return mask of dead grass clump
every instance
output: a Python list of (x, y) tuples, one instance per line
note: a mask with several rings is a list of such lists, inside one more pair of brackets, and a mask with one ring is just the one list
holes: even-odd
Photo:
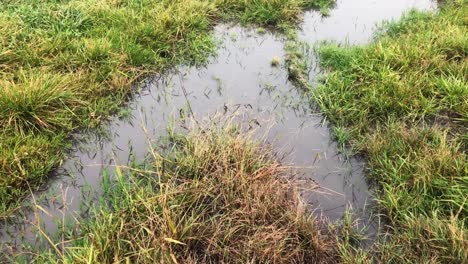
[(335, 240), (323, 225), (313, 216), (301, 200), (293, 182), (287, 180), (286, 174), (289, 170), (274, 159), (271, 150), (260, 142), (254, 141), (234, 127), (230, 126), (194, 132), (188, 135), (172, 134), (168, 143), (169, 149), (162, 157), (157, 152), (149, 173), (149, 167), (131, 170), (130, 182), (119, 172), (116, 183), (107, 182), (107, 193), (112, 209), (103, 209), (87, 227), (84, 237), (80, 242), (81, 246), (68, 250), (69, 256), (76, 260), (85, 261), (92, 257), (93, 262), (118, 262), (126, 260), (137, 263), (160, 262), (189, 263), (193, 262), (212, 263), (325, 263), (336, 261)]

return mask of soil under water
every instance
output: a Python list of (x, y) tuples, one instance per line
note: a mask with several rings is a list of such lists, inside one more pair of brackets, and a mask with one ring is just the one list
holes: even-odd
[[(301, 168), (301, 176), (314, 180), (317, 192), (307, 194), (307, 199), (316, 213), (332, 220), (340, 219), (347, 208), (351, 207), (364, 217), (372, 200), (371, 193), (364, 177), (364, 162), (353, 158), (346, 160), (338, 153), (336, 144), (331, 137), (327, 123), (321, 115), (313, 112), (310, 106), (309, 98), (296, 89), (288, 79), (287, 71), (284, 66), (284, 38), (271, 32), (260, 34), (253, 29), (247, 29), (236, 26), (221, 25), (215, 28), (214, 34), (221, 42), (217, 55), (204, 67), (179, 67), (167, 74), (151, 76), (142, 83), (142, 89), (129, 104), (128, 112), (123, 113), (124, 118), (115, 117), (102, 129), (108, 133), (77, 135), (76, 150), (54, 174), (50, 181), (42, 190), (34, 195), (37, 202), (47, 213), (26, 207), (8, 223), (2, 223), (0, 230), (2, 252), (22, 250), (22, 243), (29, 243), (36, 247), (45, 246), (43, 238), (35, 232), (36, 212), (45, 233), (54, 234), (61, 228), (57, 226), (57, 219), (72, 218), (96, 201), (103, 172), (112, 172), (113, 165), (127, 164), (132, 159), (143, 160), (148, 151), (150, 139), (156, 139), (165, 135), (167, 126), (171, 124), (181, 125), (180, 118), (192, 111), (198, 120), (216, 115), (229, 115), (240, 112), (244, 119), (253, 126), (259, 126), (258, 131), (267, 133), (268, 140), (275, 146), (278, 152), (287, 153), (284, 161)], [(307, 12), (300, 30), (300, 38), (312, 45), (324, 40), (355, 44), (362, 44), (371, 40), (377, 22), (400, 17), (409, 8), (435, 9), (437, 4), (428, 0), (344, 0), (338, 2), (327, 18), (316, 12)], [(312, 83), (319, 74), (319, 69), (314, 66), (309, 74)], [(277, 67), (271, 66), (272, 58), (281, 58), (281, 64)], [(318, 63), (311, 53), (310, 60), (313, 66)]]

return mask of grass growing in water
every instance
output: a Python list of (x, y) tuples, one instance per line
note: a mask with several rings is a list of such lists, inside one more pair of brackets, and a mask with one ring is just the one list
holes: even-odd
[(55, 262), (61, 256), (60, 262), (87, 263), (129, 262), (136, 263), (329, 263), (337, 260), (335, 235), (314, 218), (298, 194), (298, 183), (289, 181), (287, 176), (292, 170), (278, 163), (272, 153), (272, 149), (265, 143), (252, 138), (253, 134), (241, 132), (242, 128), (232, 125), (229, 120), (221, 125), (201, 125), (209, 129), (201, 129), (194, 124), (189, 134), (170, 133), (167, 150), (162, 153), (152, 152), (151, 160), (136, 168), (118, 168), (116, 176), (105, 179), (103, 203), (96, 209), (95, 216), (91, 221), (83, 223), (83, 236), (60, 252), (42, 253), (37, 261)]
[(179, 63), (202, 63), (215, 48), (210, 32), (211, 27), (222, 20), (236, 20), (245, 23), (254, 23), (264, 26), (275, 26), (281, 24), (295, 24), (305, 8), (325, 8), (330, 0), (262, 0), (244, 1), (222, 0), (133, 0), (119, 1), (97, 0), (45, 1), (27, 0), (6, 0), (0, 6), (0, 219), (18, 205), (18, 198), (23, 196), (29, 183), (34, 185), (40, 183), (52, 168), (58, 164), (69, 146), (71, 132), (76, 129), (96, 126), (125, 102), (130, 92), (133, 81), (146, 72), (154, 72)]
[(466, 263), (468, 259), (468, 159), (467, 155), (468, 99), (468, 43), (467, 26), (468, 2), (463, 0), (446, 2), (439, 12), (433, 13), (412, 11), (399, 21), (389, 24), (373, 43), (363, 47), (351, 47), (343, 48), (332, 45), (322, 46), (319, 50), (322, 65), (331, 70), (314, 94), (320, 106), (339, 132), (339, 140), (346, 141), (354, 151), (366, 154), (370, 166), (369, 179), (380, 187), (379, 202), (393, 227), (387, 238), (379, 243), (370, 252), (354, 251), (347, 256), (350, 262), (366, 262), (371, 260), (398, 263)]

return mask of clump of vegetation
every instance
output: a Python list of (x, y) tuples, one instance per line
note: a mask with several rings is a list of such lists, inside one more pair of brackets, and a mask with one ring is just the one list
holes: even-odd
[(158, 72), (174, 64), (187, 63), (203, 63), (216, 46), (209, 31), (219, 21), (234, 20), (266, 27), (284, 24), (292, 25), (298, 21), (304, 9), (314, 7), (323, 8), (330, 0), (266, 0), (244, 1), (222, 0), (135, 0), (119, 1), (97, 0), (45, 1), (27, 0), (12, 1), (6, 0), (0, 6), (0, 217), (6, 216), (11, 209), (15, 208), (29, 185), (34, 186), (43, 181), (50, 170), (59, 163), (68, 148), (72, 131), (78, 128), (94, 127), (121, 106), (130, 95), (134, 81), (147, 72)]
[(91, 221), (83, 223), (81, 236), (73, 244), (49, 253), (41, 252), (37, 261), (65, 261), (70, 260), (74, 263), (107, 263), (111, 262), (158, 263), (329, 263), (337, 260), (335, 236), (321, 222), (314, 218), (298, 193), (299, 183), (289, 180), (291, 169), (280, 164), (273, 155), (272, 149), (264, 142), (252, 139), (252, 132), (242, 132), (242, 128), (229, 122), (220, 121), (221, 125), (200, 125), (209, 129), (202, 129), (195, 124), (188, 134), (170, 132), (169, 140), (162, 152), (152, 151), (151, 159), (141, 165), (130, 168), (118, 167), (115, 177), (106, 178), (103, 185), (105, 193), (100, 207), (96, 207), (95, 216)]
[(309, 82), (309, 76), (310, 68), (309, 61), (307, 57), (311, 50), (309, 45), (305, 42), (300, 40), (297, 34), (294, 30), (286, 28), (287, 36), (287, 41), (285, 45), (286, 59), (285, 60), (289, 78), (292, 83), (298, 88), (304, 92), (308, 92), (313, 88)]
[(468, 58), (468, 43), (466, 15), (468, 11), (467, 1), (446, 1), (438, 13), (412, 11), (399, 21), (390, 23), (379, 34), (375, 42), (363, 47), (340, 47), (333, 45), (324, 45), (319, 50), (322, 65), (330, 70), (322, 84), (314, 93), (315, 99), (336, 128), (340, 140), (347, 143), (355, 152), (366, 154), (370, 166), (369, 178), (379, 189), (378, 200), (393, 229), (384, 239), (368, 252), (359, 251), (352, 261), (373, 259), (382, 262), (409, 263), (443, 262), (448, 263), (464, 263), (468, 261), (468, 176), (467, 138), (468, 118)]
[(279, 66), (281, 62), (279, 58), (275, 56), (275, 57), (272, 58), (271, 63), (272, 67), (277, 67)]

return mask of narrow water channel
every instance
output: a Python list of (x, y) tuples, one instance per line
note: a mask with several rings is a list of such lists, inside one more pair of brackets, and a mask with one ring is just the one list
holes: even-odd
[[(103, 129), (106, 133), (78, 135), (75, 151), (54, 174), (49, 183), (39, 192), (34, 195), (38, 204), (48, 212), (37, 211), (45, 231), (51, 235), (57, 231), (56, 219), (71, 218), (80, 212), (83, 203), (91, 202), (98, 193), (103, 171), (112, 171), (112, 166), (126, 164), (131, 159), (142, 160), (148, 152), (149, 137), (155, 139), (165, 135), (167, 126), (180, 118), (184, 113), (188, 113), (187, 100), (196, 118), (204, 118), (218, 114), (229, 114), (240, 112), (261, 130), (268, 127), (268, 139), (279, 151), (287, 154), (285, 161), (301, 168), (301, 175), (317, 183), (318, 192), (307, 197), (315, 212), (332, 220), (340, 219), (349, 205), (358, 212), (367, 210), (366, 206), (371, 203), (371, 193), (364, 178), (364, 162), (356, 159), (346, 160), (338, 153), (326, 122), (322, 116), (313, 112), (306, 97), (290, 83), (284, 65), (274, 68), (271, 64), (272, 58), (279, 58), (284, 63), (284, 37), (268, 32), (260, 35), (255, 29), (245, 29), (238, 26), (221, 25), (215, 28), (214, 34), (221, 42), (217, 55), (203, 68), (181, 67), (163, 75), (150, 76), (142, 83), (141, 90), (129, 104), (129, 111), (122, 114), (124, 118), (114, 117)], [(338, 2), (327, 18), (315, 12), (307, 12), (300, 28), (300, 38), (312, 45), (325, 39), (342, 43), (362, 44), (371, 40), (377, 22), (397, 18), (409, 8), (434, 9), (437, 5), (429, 0), (344, 0)], [(20, 247), (23, 241), (39, 245), (40, 236), (31, 230), (36, 220), (34, 210), (26, 208), (11, 222), (0, 224), (1, 251), (10, 251)], [(310, 73), (311, 82), (318, 76), (319, 70), (316, 66)], [(316, 65), (315, 57), (310, 59)]]

